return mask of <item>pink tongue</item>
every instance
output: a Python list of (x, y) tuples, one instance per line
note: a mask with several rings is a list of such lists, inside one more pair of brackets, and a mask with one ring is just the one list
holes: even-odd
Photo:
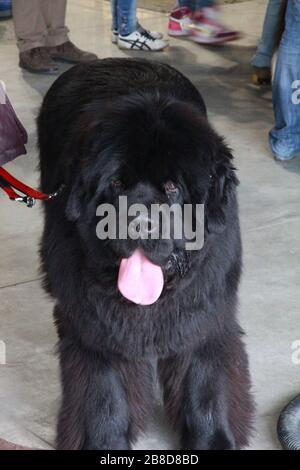
[(137, 304), (144, 305), (149, 305), (154, 303), (159, 298), (163, 288), (164, 282), (162, 270), (159, 266), (154, 264), (137, 248), (130, 257), (126, 259), (122, 259), (120, 266), (118, 280), (118, 287), (122, 295), (129, 300)]

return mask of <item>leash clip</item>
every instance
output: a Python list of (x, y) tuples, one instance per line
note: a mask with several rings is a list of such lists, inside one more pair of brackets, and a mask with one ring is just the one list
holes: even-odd
[(25, 196), (23, 197), (19, 197), (15, 199), (15, 201), (26, 204), (27, 207), (31, 208), (35, 205), (36, 201), (35, 199), (29, 196)]
[[(0, 167), (0, 187), (8, 196), (12, 200), (22, 203), (24, 203), (27, 207), (32, 208), (35, 204), (37, 200), (48, 201), (56, 198), (62, 192), (65, 187), (64, 183), (54, 192), (50, 194), (44, 193), (28, 186), (23, 183), (15, 178), (3, 168)], [(23, 196), (19, 194), (19, 193), (25, 194)]]

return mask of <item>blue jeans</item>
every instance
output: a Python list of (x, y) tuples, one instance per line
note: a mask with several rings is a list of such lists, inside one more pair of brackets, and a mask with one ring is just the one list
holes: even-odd
[(216, 4), (215, 0), (179, 0), (179, 6), (182, 7), (187, 7), (191, 9), (192, 11), (196, 11), (200, 9), (205, 7), (209, 7), (214, 6), (215, 2)]
[(111, 0), (112, 18), (112, 29), (118, 31), (119, 35), (125, 36), (132, 33), (136, 28), (137, 23), (136, 14), (137, 3), (136, 0)]
[(273, 153), (278, 159), (285, 160), (289, 160), (300, 151), (300, 0), (288, 0), (285, 23), (285, 30), (282, 37), (279, 49), (277, 62), (273, 84), (273, 102), (275, 117), (275, 127), (269, 132), (269, 141)]
[(251, 61), (251, 65), (257, 67), (271, 67), (272, 60), (276, 45), (277, 34), (278, 34), (281, 22), (281, 16), (282, 12), (283, 4), (282, 0), (269, 0), (265, 17), (264, 22), (262, 34), (257, 50)]

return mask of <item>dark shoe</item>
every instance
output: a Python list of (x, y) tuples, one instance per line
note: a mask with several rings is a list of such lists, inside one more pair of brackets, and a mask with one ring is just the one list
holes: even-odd
[(20, 53), (19, 58), (19, 67), (23, 68), (32, 73), (47, 73), (49, 74), (58, 72), (58, 67), (56, 63), (52, 61), (52, 60), (46, 48), (38, 47), (39, 48), (34, 48)]
[(88, 62), (94, 60), (98, 58), (96, 54), (91, 53), (81, 50), (74, 45), (71, 41), (68, 41), (56, 47), (49, 47), (48, 50), (50, 55), (53, 60), (63, 61), (76, 64), (77, 63), (83, 63)]

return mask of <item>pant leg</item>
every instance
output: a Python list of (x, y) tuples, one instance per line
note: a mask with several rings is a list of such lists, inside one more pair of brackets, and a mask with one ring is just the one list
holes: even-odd
[(118, 31), (118, 0), (111, 0), (111, 4), (112, 20), (112, 30), (117, 31)]
[(179, 0), (179, 6), (182, 7), (187, 7), (194, 11), (207, 7), (215, 6), (213, 5), (217, 2), (214, 0)]
[(120, 35), (127, 35), (132, 33), (136, 28), (137, 23), (136, 12), (137, 4), (136, 0), (117, 0), (118, 18), (118, 31)]
[(277, 43), (277, 39), (281, 23), (281, 20), (284, 3), (282, 0), (269, 0), (265, 17), (264, 22), (262, 34), (257, 50), (251, 61), (251, 65), (257, 67), (271, 67), (272, 59), (275, 49)]
[(271, 148), (274, 154), (282, 159), (289, 159), (300, 151), (300, 85), (299, 81), (300, 61), (300, 0), (288, 0), (285, 30), (281, 39), (273, 84), (273, 102), (275, 118), (275, 127), (270, 131), (269, 138)]
[(43, 0), (13, 0), (12, 3), (14, 25), (18, 48), (22, 52), (33, 48), (46, 46), (47, 26), (43, 16), (42, 7)]
[(196, 11), (199, 10), (203, 8), (212, 7), (216, 5), (216, 0), (196, 0), (195, 3), (195, 9)]
[(191, 9), (193, 11), (195, 11), (195, 0), (179, 0), (178, 3), (179, 7), (187, 7)]
[(69, 39), (68, 35), (69, 31), (65, 24), (66, 10), (66, 0), (43, 0), (43, 11), (46, 21), (48, 29), (47, 42), (47, 46), (51, 47), (60, 45), (68, 41)]

